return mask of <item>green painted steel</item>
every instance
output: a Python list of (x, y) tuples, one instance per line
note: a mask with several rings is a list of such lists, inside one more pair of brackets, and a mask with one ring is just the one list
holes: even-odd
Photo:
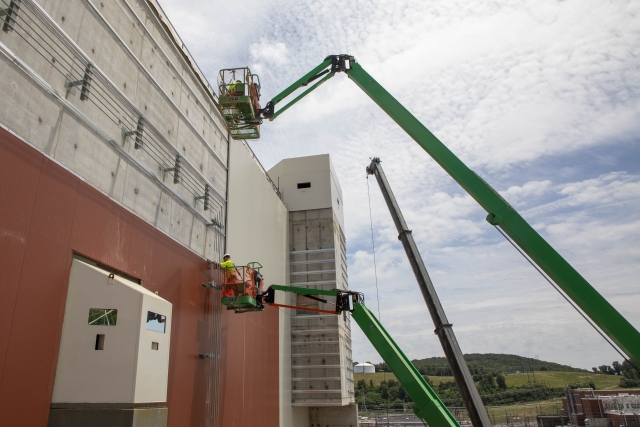
[(326, 81), (335, 75), (335, 73), (329, 73), (317, 83), (299, 95), (286, 105), (278, 110), (274, 115), (268, 119), (271, 121), (273, 120), (288, 109), (296, 103), (318, 87)]
[[(636, 365), (640, 367), (640, 333), (557, 252), (485, 181), (469, 168), (355, 61), (352, 57), (347, 75), (410, 136), (488, 212), (487, 221), (493, 225), (500, 227), (577, 305)], [(276, 104), (332, 64), (331, 55), (321, 64), (275, 97), (272, 102)], [(307, 91), (295, 99), (296, 103), (310, 91)]]
[(299, 88), (305, 86), (309, 80), (321, 72), (330, 65), (332, 61), (330, 57), (329, 57), (316, 67), (304, 76), (295, 82), (271, 100), (272, 104), (276, 105), (285, 98)]
[(301, 294), (302, 295), (316, 295), (337, 296), (338, 292), (334, 290), (313, 289), (288, 286), (280, 285), (271, 285), (270, 289)]
[(603, 297), (558, 253), (488, 184), (459, 159), (402, 105), (361, 67), (358, 63), (352, 62), (348, 76), (352, 80), (439, 164), (488, 212), (487, 221), (500, 227), (594, 322), (605, 333), (625, 352), (636, 365), (640, 365), (640, 333)]
[(363, 304), (355, 303), (352, 316), (361, 329), (400, 382), (415, 404), (414, 412), (419, 417), (423, 419), (432, 427), (459, 427), (459, 424), (426, 381), (394, 341), (371, 311), (366, 308)]
[(236, 309), (241, 308), (251, 308), (256, 307), (257, 304), (255, 299), (249, 296), (240, 296), (236, 297), (222, 297), (222, 304), (227, 307)]

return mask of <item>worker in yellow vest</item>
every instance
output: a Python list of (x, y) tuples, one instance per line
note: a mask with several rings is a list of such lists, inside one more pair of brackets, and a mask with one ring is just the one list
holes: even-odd
[(224, 284), (223, 296), (227, 297), (231, 297), (235, 295), (234, 291), (236, 287), (235, 285), (239, 282), (237, 273), (235, 267), (235, 265), (231, 259), (230, 255), (228, 253), (223, 256), (223, 262), (220, 263), (220, 267), (224, 272), (225, 277)]
[(223, 262), (221, 263), (220, 264), (221, 269), (228, 270), (234, 269), (235, 265), (231, 259), (229, 254), (228, 253), (223, 256)]
[(234, 81), (236, 82), (232, 81), (228, 86), (228, 91), (230, 96), (241, 96), (245, 94), (243, 93), (238, 93), (238, 89), (240, 89), (240, 87), (239, 86), (243, 83), (239, 80)]

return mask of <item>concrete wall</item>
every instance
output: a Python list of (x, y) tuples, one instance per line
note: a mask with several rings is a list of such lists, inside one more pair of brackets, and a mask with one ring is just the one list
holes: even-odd
[[(227, 249), (236, 265), (244, 265), (252, 261), (259, 261), (263, 266), (262, 271), (266, 286), (273, 284), (288, 285), (288, 212), (265, 173), (256, 161), (253, 154), (243, 141), (232, 141), (230, 149), (229, 205), (227, 231)], [(279, 395), (279, 417), (270, 420), (265, 416), (261, 425), (294, 426), (291, 405), (290, 358), (290, 312), (269, 306), (263, 312), (232, 315), (230, 326), (237, 333), (241, 333), (248, 328), (254, 328), (256, 323), (268, 316), (278, 320), (279, 332), (277, 340), (279, 358), (275, 364), (265, 358), (263, 352), (243, 355), (243, 363), (256, 364), (260, 369), (278, 375), (273, 384), (263, 385), (252, 392), (259, 396), (270, 392)], [(228, 360), (235, 365), (226, 367), (230, 374), (240, 362), (229, 356)], [(243, 383), (243, 394), (250, 387), (259, 387), (254, 383)], [(238, 405), (238, 411), (247, 411), (251, 406), (244, 403)], [(225, 395), (225, 399), (232, 400), (238, 399), (239, 395)], [(284, 295), (279, 295), (279, 302), (284, 302)]]
[[(269, 176), (276, 184), (282, 194), (282, 199), (290, 212), (332, 207), (340, 226), (344, 229), (343, 197), (341, 188), (334, 168), (328, 154), (291, 158), (282, 160), (268, 171)], [(311, 187), (299, 189), (296, 184), (310, 182)]]
[[(267, 172), (280, 190), (283, 200), (289, 211), (289, 249), (290, 283), (295, 286), (323, 289), (348, 289), (342, 193), (328, 154), (283, 160)], [(357, 409), (354, 404), (354, 391), (351, 344), (350, 317), (347, 312), (340, 316), (309, 311), (298, 310), (291, 318), (292, 370), (292, 405), (297, 408), (304, 407), (308, 408), (307, 421), (310, 425), (357, 425)], [(295, 304), (316, 309), (332, 310), (334, 306), (299, 297)], [(307, 188), (298, 188), (299, 183), (309, 183)]]
[[(118, 204), (20, 139), (0, 127), (0, 157), (5, 164), (0, 170), (0, 281), (2, 288), (0, 303), (0, 420), (2, 425), (46, 426), (49, 417), (71, 265), (74, 253), (97, 262), (102, 266), (138, 279), (143, 287), (173, 304), (167, 402), (169, 427), (229, 425), (243, 426), (262, 425), (265, 419), (277, 421), (280, 402), (278, 397), (279, 353), (278, 310), (252, 315), (238, 316), (220, 309), (220, 292), (203, 288), (201, 284), (220, 280), (219, 275), (210, 263)], [(214, 354), (215, 358), (201, 359), (199, 354)]]
[[(52, 400), (53, 404), (115, 403), (140, 403), (159, 402), (166, 406), (171, 330), (171, 304), (138, 284), (121, 277), (109, 278), (109, 272), (74, 258), (72, 265)], [(90, 308), (117, 309), (116, 325), (91, 325), (87, 322)], [(166, 316), (165, 333), (146, 330), (147, 310)], [(97, 333), (104, 336), (103, 349), (95, 350)], [(158, 350), (152, 350), (152, 341), (158, 344)]]
[[(226, 184), (227, 140), (225, 127), (212, 99), (169, 36), (152, 8), (145, 0), (39, 0), (24, 0), (13, 32), (0, 32), (0, 90), (3, 94), (0, 122), (121, 205), (203, 257), (215, 259), (219, 256), (218, 231), (205, 225), (213, 219), (224, 222)], [(82, 101), (79, 88), (68, 92), (65, 81), (83, 79), (87, 64), (91, 64), (92, 75), (87, 99)], [(181, 181), (174, 184), (172, 168), (178, 154), (182, 159)], [(136, 135), (122, 136), (123, 131), (136, 130), (140, 117), (144, 126), (139, 134), (142, 144), (136, 148)], [(211, 209), (205, 210), (202, 201), (194, 198), (204, 195), (206, 184), (211, 188)]]

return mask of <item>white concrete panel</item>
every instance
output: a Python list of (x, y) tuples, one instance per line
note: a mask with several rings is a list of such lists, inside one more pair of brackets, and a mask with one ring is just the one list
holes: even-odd
[(180, 203), (172, 199), (171, 206), (169, 235), (188, 247), (190, 246), (190, 242), (193, 217), (187, 209)]
[[(253, 261), (259, 261), (263, 266), (262, 271), (266, 286), (273, 284), (288, 284), (288, 214), (286, 208), (273, 189), (267, 178), (244, 143), (240, 141), (233, 141), (230, 148), (229, 198), (227, 229), (227, 251), (238, 266)], [(279, 338), (280, 354), (279, 378), (280, 388), (280, 425), (284, 427), (294, 426), (291, 403), (290, 380), (291, 371), (289, 322), (287, 313), (280, 312)]]
[[(162, 298), (148, 292), (142, 300), (141, 315), (139, 326), (139, 337), (137, 353), (138, 362), (137, 367), (134, 399), (134, 403), (166, 402), (167, 398), (168, 374), (172, 311), (172, 305)], [(147, 329), (146, 317), (148, 311), (166, 316), (165, 329), (164, 333)], [(154, 350), (153, 342), (157, 344)]]
[[(335, 212), (341, 227), (344, 228), (343, 200), (341, 188), (328, 154), (319, 155), (296, 158), (284, 159), (268, 171), (269, 176), (278, 187), (282, 194), (283, 200), (289, 211), (296, 211), (320, 209), (332, 207)], [(298, 188), (298, 183), (311, 183), (309, 188)]]
[(204, 224), (200, 221), (194, 220), (191, 233), (191, 248), (194, 252), (199, 253), (204, 253), (205, 249), (206, 233), (206, 228)]
[(81, 5), (80, 0), (65, 0), (67, 1), (54, 2), (48, 3), (46, 11), (72, 40), (77, 41), (81, 26), (85, 13), (85, 8)]
[(16, 70), (12, 65), (0, 59), (0, 74), (2, 78), (0, 82), (0, 90), (3, 100), (0, 104), (0, 121), (17, 134), (23, 135), (37, 147), (44, 151), (49, 151), (53, 139), (54, 139), (61, 112), (60, 107), (48, 96), (44, 92), (33, 86), (28, 78)]
[(111, 174), (116, 172), (120, 155), (108, 145), (94, 132), (69, 114), (65, 114), (61, 122), (59, 134), (54, 156), (58, 161), (81, 176), (95, 187), (106, 193), (111, 189), (115, 176)]
[(164, 191), (163, 191), (161, 195), (157, 213), (155, 226), (161, 230), (168, 234), (169, 233), (170, 225), (172, 197)]
[[(135, 384), (135, 365), (142, 294), (125, 285), (124, 278), (108, 279), (107, 273), (75, 259), (72, 264), (60, 345), (56, 375), (52, 399), (52, 403), (87, 403), (132, 402)], [(89, 308), (108, 309), (118, 309), (116, 326), (102, 326), (88, 325)], [(104, 350), (95, 350), (96, 334), (104, 334)]]
[(148, 177), (135, 168), (127, 168), (126, 179), (122, 203), (132, 211), (150, 223), (155, 223), (159, 203), (162, 191), (155, 182), (150, 181)]
[[(171, 304), (138, 284), (117, 276), (110, 276), (108, 272), (74, 258), (71, 270), (52, 403), (127, 403), (166, 402), (171, 324)], [(89, 311), (91, 309), (117, 309), (116, 325), (92, 325), (88, 323)], [(166, 316), (165, 333), (154, 332), (146, 328), (148, 310)], [(96, 349), (96, 337), (99, 333), (104, 335), (103, 349)], [(152, 342), (157, 343), (154, 350)]]

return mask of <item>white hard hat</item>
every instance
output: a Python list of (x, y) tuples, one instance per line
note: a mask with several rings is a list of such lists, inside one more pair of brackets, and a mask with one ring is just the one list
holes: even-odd
[(224, 254), (223, 258), (228, 257), (230, 258), (230, 256), (227, 252), (226, 254)]

